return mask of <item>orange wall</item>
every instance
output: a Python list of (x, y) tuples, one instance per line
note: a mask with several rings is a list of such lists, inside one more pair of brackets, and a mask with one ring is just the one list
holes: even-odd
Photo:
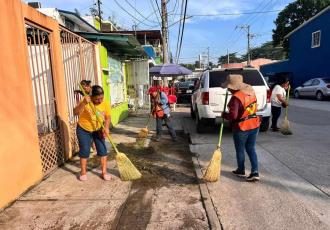
[(64, 139), (66, 156), (69, 157), (70, 149), (70, 139), (68, 129), (68, 114), (66, 102), (66, 91), (63, 73), (63, 68), (61, 58), (61, 52), (59, 40), (59, 26), (54, 20), (39, 13), (34, 9), (29, 7), (18, 0), (0, 0), (0, 20), (1, 22), (0, 33), (1, 40), (0, 45), (0, 77), (1, 81), (0, 88), (0, 209), (4, 207), (14, 200), (27, 189), (42, 179), (42, 172), (34, 105), (32, 94), (32, 88), (30, 75), (24, 23), (24, 18), (28, 19), (46, 27), (52, 31), (51, 39), (53, 52), (52, 57), (54, 84), (58, 114), (60, 118)]
[(12, 201), (29, 187), (42, 178), (41, 164), (36, 126), (36, 122), (32, 94), (32, 89), (27, 58), (28, 55), (25, 43), (25, 34), (20, 1), (13, 0), (13, 1), (0, 0), (0, 18), (1, 24), (0, 35), (1, 39), (0, 46), (0, 76), (1, 80), (0, 91), (0, 208)]

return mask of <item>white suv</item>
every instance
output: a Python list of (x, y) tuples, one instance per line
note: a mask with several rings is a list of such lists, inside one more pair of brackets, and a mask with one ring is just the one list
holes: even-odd
[[(191, 99), (191, 116), (196, 119), (197, 132), (202, 133), (206, 124), (216, 124), (220, 123), (224, 105), (226, 89), (220, 87), (221, 85), (226, 79), (229, 74), (242, 74), (244, 82), (253, 86), (257, 97), (257, 102), (258, 108), (257, 115), (262, 116), (262, 121), (260, 131), (267, 131), (269, 127), (269, 122), (271, 114), (271, 107), (270, 100), (271, 92), (262, 74), (255, 68), (238, 68), (233, 69), (220, 69), (208, 70), (203, 73), (200, 78), (195, 84), (195, 89)], [(231, 95), (229, 94), (228, 102), (230, 99)]]

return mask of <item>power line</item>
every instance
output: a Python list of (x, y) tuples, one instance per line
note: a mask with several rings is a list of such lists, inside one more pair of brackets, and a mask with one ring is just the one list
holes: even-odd
[(160, 26), (161, 24), (159, 17), (161, 17), (161, 13), (159, 16), (156, 12), (157, 12), (157, 9), (154, 5), (153, 0), (148, 1), (150, 2), (153, 10), (156, 15), (157, 20)]
[(147, 23), (143, 22), (137, 18), (129, 12), (119, 4), (117, 0), (114, 0), (114, 1), (118, 7), (128, 14), (129, 15), (138, 22), (149, 27), (151, 27), (154, 25), (145, 24)]
[(177, 59), (177, 63), (178, 61), (179, 60), (182, 46), (183, 34), (184, 34), (185, 22), (187, 10), (187, 6), (188, 0), (185, 1), (185, 6), (184, 15), (182, 29), (181, 33), (181, 37), (179, 49)]
[[(206, 17), (223, 16), (233, 16), (246, 15), (261, 14), (270, 13), (279, 12), (282, 10), (271, 10), (267, 11), (261, 11), (249, 12), (233, 13), (225, 13), (209, 14), (194, 14), (188, 16), (195, 17)], [(178, 15), (177, 13), (176, 15)]]
[(178, 58), (178, 53), (180, 38), (182, 26), (182, 17), (184, 10), (183, 11), (184, 7), (184, 1), (182, 1), (181, 6), (181, 11), (179, 23), (180, 23), (179, 26), (178, 36), (177, 39), (176, 52), (175, 56), (176, 60), (176, 64), (178, 61), (177, 56)]
[[(157, 9), (154, 11), (145, 18), (148, 19), (149, 18), (157, 12)], [(135, 25), (137, 26), (141, 24), (141, 23), (145, 21), (144, 19), (143, 21), (142, 21)], [(158, 21), (158, 16), (157, 18), (159, 25), (160, 27), (161, 25), (161, 24), (159, 20)], [(159, 26), (154, 26), (157, 27)]]
[(143, 18), (144, 18), (144, 20), (149, 22), (152, 23), (158, 23), (154, 21), (152, 21), (139, 12), (128, 0), (127, 0), (124, 1), (136, 12)]

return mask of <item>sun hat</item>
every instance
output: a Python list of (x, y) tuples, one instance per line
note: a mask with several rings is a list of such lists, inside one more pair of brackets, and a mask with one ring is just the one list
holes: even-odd
[(239, 74), (229, 74), (226, 80), (221, 86), (224, 88), (226, 88), (237, 91), (240, 91), (246, 94), (250, 95), (255, 94), (254, 90), (251, 85), (247, 84), (243, 82), (243, 76)]

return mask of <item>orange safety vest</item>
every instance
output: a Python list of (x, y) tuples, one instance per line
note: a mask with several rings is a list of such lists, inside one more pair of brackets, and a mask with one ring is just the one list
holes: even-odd
[(255, 129), (259, 127), (260, 125), (260, 120), (259, 116), (256, 115), (257, 109), (257, 99), (255, 95), (249, 95), (242, 93), (244, 92), (237, 91), (237, 92), (233, 94), (233, 96), (239, 99), (242, 104), (244, 108), (244, 112), (242, 116), (238, 119), (238, 125), (241, 131), (246, 131)]

